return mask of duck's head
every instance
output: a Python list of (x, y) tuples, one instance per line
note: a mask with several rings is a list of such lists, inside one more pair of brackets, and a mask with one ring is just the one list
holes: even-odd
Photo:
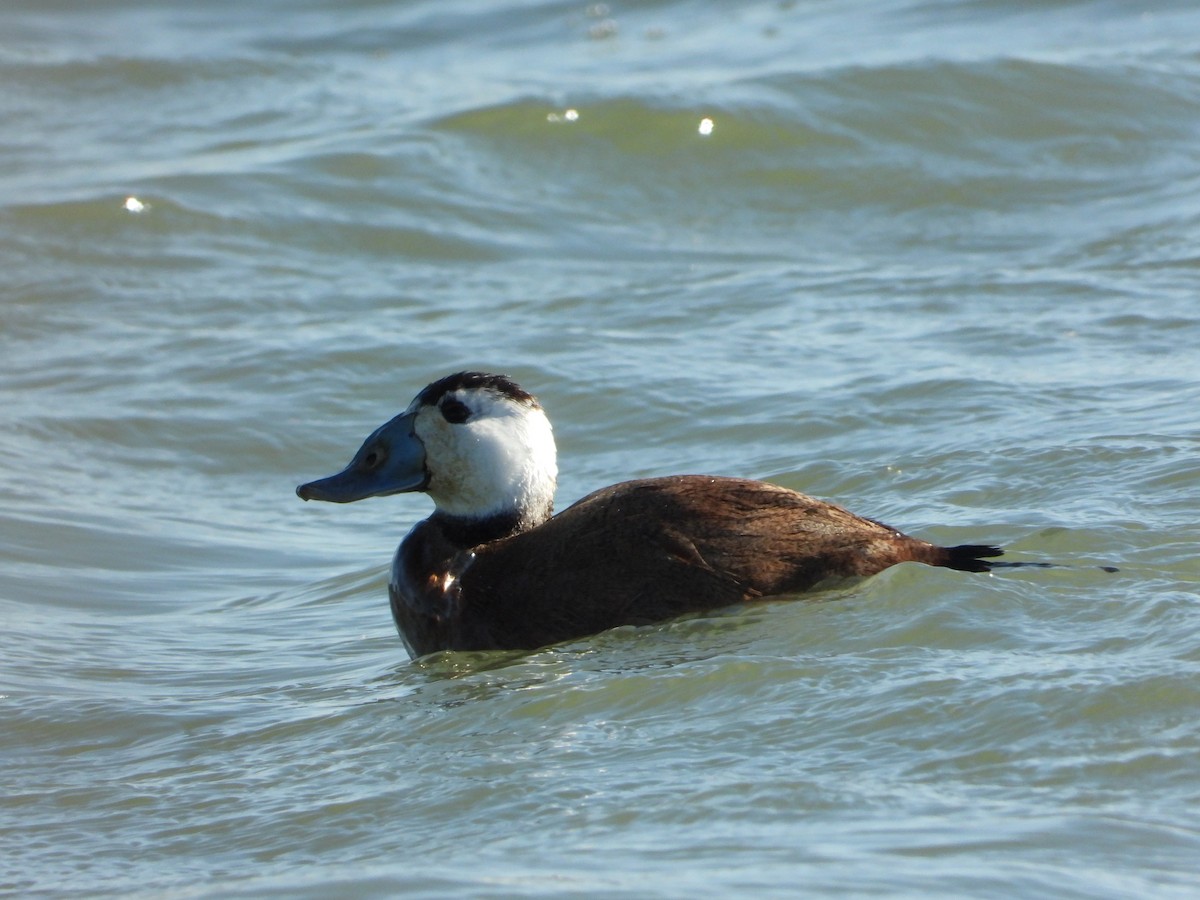
[(508, 519), (517, 530), (533, 527), (551, 516), (557, 474), (556, 451), (550, 423), (537, 400), (506, 376), (465, 372), (443, 377), (420, 392), (405, 411), (370, 434), (343, 472), (296, 488), (300, 498), (345, 503), (369, 497), (420, 491), (431, 496), (440, 515), (466, 523)]

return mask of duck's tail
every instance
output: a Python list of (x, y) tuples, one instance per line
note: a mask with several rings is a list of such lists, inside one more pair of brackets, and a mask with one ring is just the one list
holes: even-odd
[[(990, 558), (1001, 556), (1005, 553), (1001, 548), (989, 545), (976, 545), (968, 544), (949, 547), (937, 547), (939, 553), (932, 562), (933, 565), (945, 567), (955, 570), (973, 572), (989, 572), (998, 568), (1019, 568), (1023, 567), (1052, 568), (1064, 567), (1058, 563), (1027, 561), (995, 561)], [(1103, 565), (1096, 567), (1110, 573), (1119, 572), (1118, 567)]]
[(964, 544), (951, 547), (938, 547), (939, 552), (935, 557), (931, 564), (960, 571), (975, 572), (989, 572), (996, 566), (1005, 564), (991, 561), (987, 558), (1002, 556), (1004, 552), (1001, 548), (989, 545)]

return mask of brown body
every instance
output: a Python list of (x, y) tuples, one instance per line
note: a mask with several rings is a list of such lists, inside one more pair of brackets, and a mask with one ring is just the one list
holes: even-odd
[(676, 476), (625, 482), (596, 492), (532, 529), (505, 536), (488, 535), (485, 522), (468, 525), (435, 515), (417, 525), (397, 550), (390, 589), (392, 610), (401, 635), (415, 656), (441, 650), (531, 649), (622, 625), (662, 621), (684, 613), (719, 608), (762, 597), (802, 592), (830, 579), (872, 575), (898, 563), (911, 561), (969, 571), (987, 571), (990, 565), (979, 557), (1001, 555), (996, 547), (969, 545), (944, 549), (834, 505), (764, 482), (704, 476)]

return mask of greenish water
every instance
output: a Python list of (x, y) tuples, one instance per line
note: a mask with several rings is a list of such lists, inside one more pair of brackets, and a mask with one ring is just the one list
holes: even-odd
[[(0, 16), (0, 512), (0, 893), (22, 896), (704, 896), (1191, 897), (1200, 889), (1200, 564), (1200, 255), (1200, 13), (1190, 4), (861, 1), (857, 3), (314, 3), (10, 3)], [(1014, 558), (1071, 564), (977, 576), (910, 566), (840, 590), (598, 637), (525, 655), (450, 655), (410, 663), (391, 626), (384, 580), (393, 546), (430, 507), (416, 496), (331, 508), (297, 501), (294, 485), (332, 470), (430, 379), (467, 366), (507, 371), (544, 401), (560, 442), (560, 507), (599, 486), (641, 475), (706, 472), (771, 479), (943, 543), (1000, 542)]]

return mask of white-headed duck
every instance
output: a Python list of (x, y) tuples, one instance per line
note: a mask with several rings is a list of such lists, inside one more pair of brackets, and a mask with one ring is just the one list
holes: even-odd
[(834, 505), (773, 484), (737, 478), (685, 475), (627, 481), (593, 492), (557, 515), (552, 515), (557, 473), (556, 450), (550, 423), (537, 399), (505, 376), (464, 371), (441, 379), (422, 390), (405, 411), (372, 433), (343, 472), (296, 488), (300, 498), (343, 503), (396, 493), (427, 492), (436, 510), (407, 534), (395, 553), (390, 582), (391, 608), (402, 639), (414, 657), (442, 650), (533, 649), (622, 625), (651, 623), (765, 597), (800, 593), (831, 579), (870, 575), (907, 561), (971, 572), (988, 572), (1001, 549), (984, 545), (938, 546)]

